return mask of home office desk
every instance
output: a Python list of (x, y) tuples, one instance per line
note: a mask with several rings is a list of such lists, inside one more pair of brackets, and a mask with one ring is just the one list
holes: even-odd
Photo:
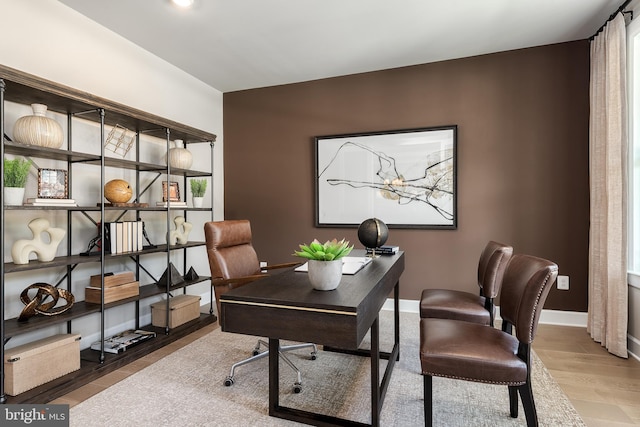
[[(307, 273), (290, 270), (258, 280), (228, 292), (221, 297), (221, 327), (223, 331), (269, 338), (269, 415), (314, 425), (369, 425), (378, 426), (381, 409), (394, 365), (399, 356), (399, 279), (404, 269), (404, 252), (395, 255), (376, 258), (355, 275), (344, 275), (338, 288), (333, 291), (317, 291), (311, 287)], [(279, 405), (279, 362), (278, 351), (280, 339), (321, 344), (333, 350), (370, 357), (371, 365), (371, 424), (366, 424)], [(389, 353), (380, 352), (378, 314), (392, 290), (394, 294), (394, 347)], [(359, 346), (369, 329), (371, 332), (371, 350), (358, 350)], [(380, 357), (389, 360), (381, 382), (379, 369)], [(365, 255), (360, 253), (354, 251), (354, 256)]]

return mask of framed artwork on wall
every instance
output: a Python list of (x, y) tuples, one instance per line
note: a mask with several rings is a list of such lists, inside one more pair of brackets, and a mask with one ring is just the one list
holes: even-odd
[(457, 229), (457, 166), (456, 161), (457, 139), (457, 125), (315, 137), (316, 168), (316, 213), (315, 226), (320, 227), (356, 227), (367, 218), (380, 218), (391, 228)]
[(48, 169), (42, 168), (38, 170), (38, 197), (41, 198), (62, 199), (66, 199), (68, 194), (68, 184), (67, 171), (60, 169)]

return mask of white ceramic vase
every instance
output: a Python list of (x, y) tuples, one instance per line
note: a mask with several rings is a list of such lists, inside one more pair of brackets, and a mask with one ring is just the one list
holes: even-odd
[(199, 197), (193, 196), (192, 199), (193, 207), (198, 208), (199, 208), (203, 207), (204, 197)]
[(314, 289), (318, 290), (327, 291), (336, 289), (339, 285), (342, 277), (342, 267), (343, 263), (342, 259), (331, 261), (308, 260), (308, 273), (309, 279)]
[(19, 143), (50, 148), (60, 148), (63, 144), (64, 140), (64, 136), (62, 128), (58, 122), (46, 116), (47, 106), (43, 104), (31, 104), (34, 115), (21, 117), (16, 122), (14, 126), (13, 133), (14, 139)]
[(183, 142), (182, 140), (175, 140), (173, 143), (174, 147), (169, 149), (168, 155), (165, 158), (165, 164), (168, 160), (168, 164), (173, 168), (188, 169), (191, 167), (193, 159), (192, 154), (189, 150), (181, 146)]
[(25, 189), (24, 187), (4, 187), (4, 193), (3, 195), (4, 205), (13, 206), (19, 206), (23, 204)]

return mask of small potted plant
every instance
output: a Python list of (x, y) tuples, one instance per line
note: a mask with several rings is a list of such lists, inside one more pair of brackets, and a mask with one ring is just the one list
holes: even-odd
[(300, 250), (294, 252), (294, 255), (308, 259), (308, 269), (310, 282), (315, 289), (320, 290), (332, 290), (337, 288), (340, 282), (342, 275), (342, 258), (348, 255), (354, 247), (348, 242), (350, 241), (333, 239), (322, 244), (315, 238), (309, 245), (303, 244), (299, 245)]
[(30, 160), (20, 158), (16, 158), (11, 160), (4, 158), (4, 205), (22, 205), (24, 197), (26, 181), (32, 164)]
[(207, 185), (207, 180), (203, 178), (204, 179), (190, 179), (190, 186), (192, 195), (193, 207), (202, 207), (203, 205), (204, 195), (206, 191)]

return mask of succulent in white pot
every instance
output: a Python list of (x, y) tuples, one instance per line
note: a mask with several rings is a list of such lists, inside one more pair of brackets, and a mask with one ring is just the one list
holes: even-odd
[(350, 241), (333, 239), (322, 244), (315, 238), (309, 245), (303, 244), (299, 245), (300, 250), (294, 252), (294, 255), (308, 259), (308, 269), (309, 279), (314, 289), (321, 290), (334, 290), (339, 286), (342, 275), (342, 266), (343, 262), (342, 258), (348, 255), (354, 247), (348, 242)]

